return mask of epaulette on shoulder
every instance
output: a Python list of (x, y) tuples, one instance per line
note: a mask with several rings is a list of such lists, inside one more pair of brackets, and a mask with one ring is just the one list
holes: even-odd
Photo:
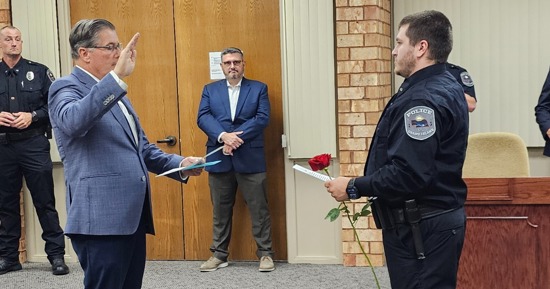
[(459, 70), (464, 71), (467, 69), (464, 69), (464, 68), (460, 66), (455, 64), (451, 64), (450, 66), (454, 69), (458, 69)]
[(26, 63), (31, 66), (34, 66), (40, 68), (44, 67), (46, 66), (42, 64), (31, 60), (26, 60)]

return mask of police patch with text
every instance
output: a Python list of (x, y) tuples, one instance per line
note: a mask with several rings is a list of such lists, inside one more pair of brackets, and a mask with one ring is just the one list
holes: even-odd
[(435, 134), (436, 130), (435, 117), (434, 110), (428, 107), (424, 106), (417, 106), (410, 109), (406, 112), (404, 114), (405, 129), (408, 136), (414, 139), (419, 140), (423, 140), (427, 139)]

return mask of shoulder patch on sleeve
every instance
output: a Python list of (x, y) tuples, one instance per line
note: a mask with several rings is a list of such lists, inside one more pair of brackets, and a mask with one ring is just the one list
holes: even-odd
[(47, 71), (47, 75), (51, 82), (52, 82), (56, 79), (55, 78), (52, 72), (48, 69)]
[(467, 71), (463, 71), (465, 72), (460, 73), (460, 78), (462, 82), (465, 86), (470, 87), (474, 86), (474, 83), (471, 77)]
[(404, 113), (404, 119), (405, 129), (408, 136), (414, 139), (419, 140), (424, 140), (429, 138), (434, 135), (436, 131), (436, 127), (434, 110), (428, 107), (424, 106), (417, 106), (410, 109)]

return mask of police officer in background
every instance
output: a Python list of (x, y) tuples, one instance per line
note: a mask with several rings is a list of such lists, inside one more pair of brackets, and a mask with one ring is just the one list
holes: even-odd
[(449, 63), (446, 63), (447, 69), (456, 79), (462, 86), (464, 91), (464, 95), (468, 104), (468, 112), (472, 112), (475, 110), (477, 103), (475, 92), (474, 83), (468, 71), (465, 69), (457, 65)]
[(407, 16), (401, 20), (393, 54), (396, 74), (406, 78), (397, 93), (390, 99), (381, 116), (371, 144), (363, 176), (355, 178), (339, 177), (324, 184), (328, 192), (338, 201), (368, 197), (374, 198), (372, 205), (373, 216), (378, 228), (382, 229), (384, 249), (392, 289), (419, 288), (447, 289), (456, 287), (458, 266), (464, 240), (466, 218), (463, 206), (466, 200), (467, 188), (462, 178), (462, 170), (467, 145), (469, 115), (462, 88), (447, 70), (445, 64), (452, 49), (452, 26), (447, 17), (438, 11), (425, 11)]
[(43, 65), (21, 57), (22, 47), (21, 32), (16, 27), (7, 26), (0, 29), (0, 48), (2, 52), (2, 62), (0, 62), (0, 275), (8, 272), (22, 269), (18, 254), (19, 240), (21, 236), (20, 197), (23, 176), (29, 189), (43, 232), (42, 237), (45, 242), (45, 251), (52, 266), (52, 274), (57, 275), (69, 274), (69, 270), (64, 261), (65, 247), (63, 231), (60, 226), (58, 214), (55, 207), (54, 187), (52, 171), (53, 167), (50, 155), (50, 144), (46, 136), (49, 124), (47, 105), (48, 90), (54, 78), (49, 69)]

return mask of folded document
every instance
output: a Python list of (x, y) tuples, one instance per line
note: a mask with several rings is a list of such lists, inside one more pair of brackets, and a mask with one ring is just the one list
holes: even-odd
[(198, 163), (194, 164), (184, 167), (180, 167), (173, 169), (169, 170), (158, 175), (156, 177), (164, 176), (175, 172), (192, 169), (205, 167), (215, 165), (222, 161), (220, 160), (215, 160), (217, 161), (213, 161), (204, 163)]
[(293, 167), (293, 169), (314, 177), (325, 182), (331, 180), (331, 177), (327, 176), (327, 175), (316, 172), (306, 168), (297, 164), (296, 163)]
[[(322, 181), (326, 181), (324, 182), (331, 180), (331, 177), (311, 170), (297, 164), (296, 163), (293, 167), (293, 169), (314, 177)], [(378, 197), (368, 197), (367, 199), (370, 201), (374, 200)]]

